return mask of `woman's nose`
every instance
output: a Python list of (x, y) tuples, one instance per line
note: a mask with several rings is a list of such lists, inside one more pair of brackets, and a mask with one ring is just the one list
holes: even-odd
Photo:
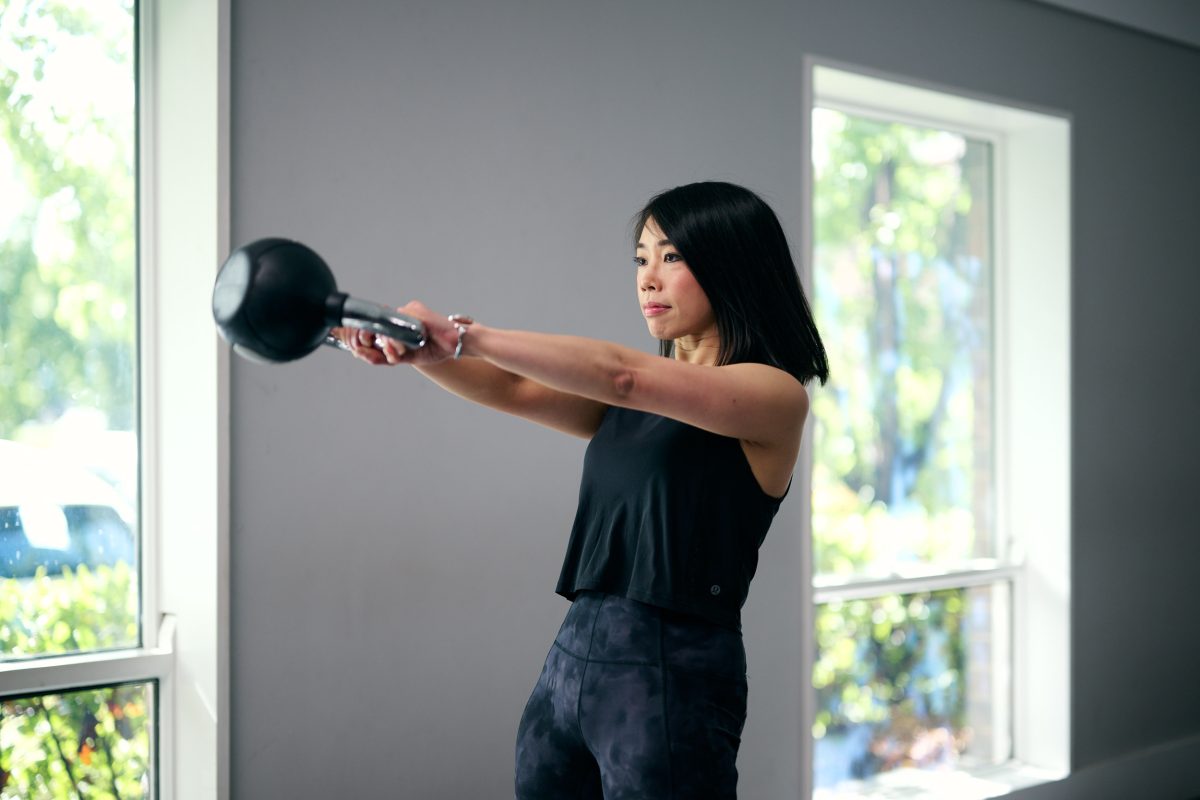
[(641, 271), (639, 278), (639, 286), (643, 291), (657, 288), (658, 282), (656, 271), (654, 266), (649, 262)]

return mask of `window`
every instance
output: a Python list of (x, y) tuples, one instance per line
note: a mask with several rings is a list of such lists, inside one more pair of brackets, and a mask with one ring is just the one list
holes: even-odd
[(0, 716), (0, 797), (150, 796), (158, 774), (155, 764), (156, 689), (166, 664), (152, 648), (159, 632), (147, 616), (139, 487), (138, 238), (136, 16), (131, 0), (96, 2), (9, 2), (0, 13), (0, 304), (0, 528), (0, 659), (5, 665)]
[[(137, 382), (126, 388), (137, 412), (137, 428), (113, 427), (103, 449), (136, 459), (139, 487), (137, 506), (117, 508), (111, 491), (130, 493), (114, 471), (71, 478), (71, 502), (47, 510), (46, 503), (27, 503), (5, 513), (7, 543), (32, 535), (43, 543), (68, 541), (60, 566), (77, 558), (97, 563), (129, 561), (124, 542), (135, 541), (137, 566), (127, 570), (138, 601), (109, 619), (104, 641), (79, 641), (100, 627), (50, 624), (51, 640), (70, 630), (80, 646), (59, 647), (62, 652), (0, 657), (0, 766), (7, 772), (5, 797), (22, 795), (10, 766), (25, 719), (58, 710), (64, 724), (50, 724), (68, 759), (89, 760), (92, 772), (71, 770), (97, 797), (112, 793), (112, 779), (126, 798), (129, 785), (149, 786), (151, 794), (186, 800), (228, 796), (228, 419), (228, 356), (214, 332), (207, 304), (194, 301), (210, 294), (216, 267), (228, 249), (228, 104), (229, 0), (205, 3), (122, 2), (118, 0), (39, 2), (20, 0), (0, 7), (0, 90), (10, 99), (19, 53), (60, 28), (76, 39), (77, 50), (125, 59), (124, 93), (129, 103), (126, 131), (136, 123), (136, 154), (126, 151), (130, 171), (136, 162), (135, 217), (120, 224), (135, 227), (137, 297), (124, 318), (137, 320)], [(94, 275), (55, 322), (70, 332), (117, 281)], [(128, 747), (150, 748), (149, 760), (128, 753), (125, 766), (143, 764), (145, 780), (134, 779), (135, 770), (110, 770), (100, 742), (88, 734), (93, 716), (99, 733), (115, 731), (124, 744), (109, 738), (114, 755)], [(13, 146), (28, 147), (27, 139), (11, 128), (0, 133), (0, 181), (12, 182)], [(0, 352), (0, 374), (40, 344), (15, 341), (6, 331)], [(9, 319), (9, 263), (0, 264), (0, 327)], [(69, 155), (105, 156), (105, 149), (73, 141), (57, 166), (70, 167)], [(0, 225), (11, 223), (15, 200), (8, 183), (0, 194)], [(95, 430), (95, 412), (75, 413), (72, 430)], [(94, 402), (101, 392), (89, 381), (71, 396)], [(107, 84), (95, 88), (97, 103), (117, 88)], [(137, 430), (136, 450), (116, 445)], [(38, 752), (54, 754), (54, 741), (34, 743)], [(46, 762), (48, 769), (65, 772), (61, 757)], [(85, 33), (99, 19), (106, 20), (101, 34)], [(4, 227), (1, 247), (12, 246), (10, 228)], [(83, 77), (113, 81), (111, 70)], [(77, 448), (73, 460), (90, 460), (91, 452)], [(34, 63), (35, 74), (50, 74), (48, 63)], [(10, 372), (0, 376), (6, 392), (15, 380)], [(44, 385), (53, 373), (44, 369), (36, 377)], [(57, 787), (33, 796), (63, 796)], [(135, 722), (147, 732), (124, 735)], [(120, 204), (102, 206), (104, 213), (117, 214)], [(114, 513), (130, 528), (124, 532), (113, 520)], [(24, 441), (13, 446), (23, 448), (45, 442)], [(98, 500), (96, 483), (109, 487)], [(121, 604), (106, 596), (108, 611)], [(15, 585), (37, 579), (14, 577)], [(0, 492), (10, 483), (0, 474)]]
[[(810, 235), (812, 303), (832, 365), (830, 383), (814, 391), (812, 441), (812, 791), (816, 798), (918, 796), (992, 797), (1066, 772), (1067, 697), (1068, 395), (1067, 126), (1063, 119), (814, 64), (811, 124), (813, 215)], [(1030, 721), (1036, 705), (1039, 725), (1054, 729), (1050, 736), (1034, 733)], [(1031, 658), (1030, 642), (1062, 637)]]

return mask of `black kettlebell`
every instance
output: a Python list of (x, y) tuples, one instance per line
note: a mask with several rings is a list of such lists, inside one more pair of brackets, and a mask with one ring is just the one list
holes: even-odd
[(361, 328), (399, 341), (411, 349), (425, 344), (425, 328), (420, 321), (381, 305), (356, 299), (338, 290), (331, 270), (316, 252), (298, 242), (282, 238), (258, 239), (233, 251), (218, 272), (212, 298), (213, 317), (223, 338), (231, 343), (235, 352), (252, 360), (275, 363), (288, 362), (307, 355), (323, 344), (346, 349), (329, 331), (336, 326)]

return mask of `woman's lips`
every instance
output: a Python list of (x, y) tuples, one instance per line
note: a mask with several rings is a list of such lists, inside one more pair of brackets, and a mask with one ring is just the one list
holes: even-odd
[(654, 303), (650, 303), (643, 306), (644, 315), (648, 317), (657, 315), (662, 313), (669, 309), (670, 306)]

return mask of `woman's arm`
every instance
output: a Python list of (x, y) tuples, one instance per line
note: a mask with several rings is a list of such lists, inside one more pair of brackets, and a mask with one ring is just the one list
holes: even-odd
[[(607, 406), (591, 399), (558, 391), (478, 358), (455, 360), (448, 358), (454, 350), (440, 350), (437, 342), (431, 339), (428, 348), (410, 353), (415, 357), (419, 352), (423, 359), (409, 358), (409, 362), (433, 382), (450, 392), (478, 404), (521, 417), (565, 433), (589, 439), (599, 426)], [(374, 334), (354, 329), (336, 328), (332, 333), (349, 347), (358, 358), (374, 365), (403, 362), (397, 356), (402, 348), (394, 343), (382, 349), (376, 346)], [(388, 359), (388, 348), (394, 357)]]
[[(809, 406), (807, 391), (797, 379), (783, 370), (759, 363), (742, 363), (718, 367), (694, 364), (650, 354), (610, 342), (582, 337), (495, 328), (474, 322), (461, 335), (464, 355), (474, 356), (550, 390), (594, 401), (597, 426), (606, 406), (617, 405), (666, 416), (721, 435), (737, 438), (767, 449), (792, 454), (798, 448)], [(392, 340), (384, 340), (383, 357), (390, 363), (422, 364), (450, 359), (461, 336), (457, 326), (415, 300), (400, 310), (421, 320), (426, 325), (427, 345), (410, 351)]]
[(607, 404), (637, 409), (670, 417), (709, 431), (766, 446), (792, 447), (798, 441), (808, 412), (808, 394), (801, 383), (783, 370), (762, 364), (744, 363), (718, 367), (698, 365), (650, 354), (610, 342), (579, 337), (500, 329), (476, 323), (470, 326), (464, 338), (464, 353), (480, 357), (503, 369), (556, 389)]
[(514, 415), (581, 438), (590, 439), (599, 426), (607, 406), (592, 399), (555, 390), (528, 378), (512, 373), (482, 359), (468, 358), (415, 366), (419, 371), (439, 386), (470, 401)]

